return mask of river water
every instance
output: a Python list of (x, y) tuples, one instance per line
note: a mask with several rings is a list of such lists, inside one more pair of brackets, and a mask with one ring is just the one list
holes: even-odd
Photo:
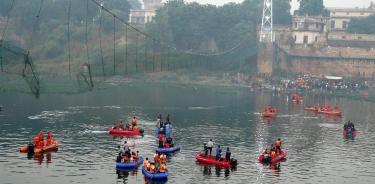
[[(245, 89), (226, 89), (222, 88), (164, 84), (143, 86), (139, 85), (119, 84), (112, 87), (83, 94), (71, 95), (43, 95), (38, 99), (26, 94), (0, 92), (0, 105), (4, 106), (0, 114), (0, 183), (116, 183), (147, 183), (140, 170), (128, 173), (116, 171), (114, 160), (117, 153), (117, 147), (125, 138), (110, 137), (106, 131), (117, 119), (129, 120), (130, 116), (137, 115), (140, 124), (145, 130), (144, 138), (128, 139), (136, 144), (135, 149), (140, 151), (140, 155), (150, 158), (157, 145), (153, 133), (157, 114), (170, 114), (174, 129), (174, 141), (182, 145), (182, 150), (169, 158), (168, 168), (170, 174), (168, 183), (354, 183), (373, 183), (375, 176), (375, 133), (375, 104), (366, 102), (335, 98), (330, 99), (317, 96), (305, 96), (304, 105), (327, 101), (340, 104), (343, 112), (343, 118), (332, 118), (302, 111), (303, 105), (293, 105), (288, 99), (288, 95), (262, 92), (251, 92)], [(233, 157), (239, 161), (239, 167), (228, 170), (200, 165), (195, 162), (194, 156), (210, 138), (223, 147), (231, 147)], [(60, 144), (59, 151), (40, 158), (28, 159), (26, 155), (18, 152), (19, 147), (29, 142), (40, 130), (51, 130)], [(264, 148), (279, 137), (283, 140), (283, 147), (288, 153), (287, 160), (275, 166), (259, 165), (257, 158)], [(359, 133), (354, 139), (345, 139), (342, 135), (343, 122), (349, 120), (354, 121)], [(280, 113), (276, 119), (261, 119), (259, 112), (265, 104), (271, 104), (279, 109)]]

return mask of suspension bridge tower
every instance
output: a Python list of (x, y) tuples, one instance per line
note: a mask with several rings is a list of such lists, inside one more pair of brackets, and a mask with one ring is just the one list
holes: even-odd
[(267, 43), (271, 43), (273, 40), (273, 30), (272, 32), (273, 26), (273, 17), (272, 4), (272, 0), (264, 0), (263, 13), (262, 18), (262, 22), (259, 39), (261, 41), (259, 42)]
[(263, 12), (261, 25), (258, 36), (259, 38), (259, 45), (262, 49), (258, 52), (257, 63), (258, 73), (262, 75), (269, 76), (272, 74), (273, 62), (273, 43), (274, 39), (273, 30), (273, 4), (272, 0), (264, 0)]

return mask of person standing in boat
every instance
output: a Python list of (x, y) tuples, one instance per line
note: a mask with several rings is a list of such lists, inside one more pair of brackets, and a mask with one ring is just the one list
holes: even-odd
[(123, 121), (120, 121), (119, 126), (118, 124), (118, 129), (123, 130), (124, 129), (124, 125)]
[(131, 121), (131, 125), (134, 127), (137, 126), (137, 120), (135, 116), (134, 116)]
[(170, 122), (170, 114), (168, 114), (166, 118), (166, 121), (168, 125)]
[(338, 104), (335, 104), (334, 108), (334, 112), (339, 112), (340, 111), (339, 108)]
[(208, 148), (206, 143), (204, 143), (204, 153), (206, 157), (208, 154)]
[(280, 153), (281, 147), (281, 139), (279, 138), (275, 141), (276, 153), (279, 154)]
[(156, 127), (156, 128), (160, 129), (161, 127), (161, 122), (162, 124), (161, 120), (162, 122), (161, 118), (161, 114), (159, 114), (157, 118)]
[(162, 133), (160, 132), (159, 131), (158, 138), (159, 144), (159, 148), (163, 148), (164, 138)]
[(215, 156), (216, 154), (216, 160), (220, 160), (222, 151), (219, 144), (218, 146), (217, 144), (216, 152)]
[(207, 150), (209, 150), (211, 156), (212, 152), (212, 149), (214, 145), (214, 143), (211, 138), (207, 143)]
[(130, 148), (130, 144), (126, 141), (124, 141), (124, 152), (126, 156), (130, 157), (131, 153), (130, 155), (131, 151)]
[(226, 161), (230, 161), (231, 153), (229, 147), (227, 147), (225, 158)]

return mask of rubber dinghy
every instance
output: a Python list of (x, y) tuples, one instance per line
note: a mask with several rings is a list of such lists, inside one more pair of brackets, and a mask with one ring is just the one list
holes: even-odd
[(142, 172), (145, 177), (151, 180), (167, 180), (168, 178), (168, 174), (167, 172), (163, 173), (150, 173), (150, 172), (146, 170), (144, 166), (142, 166)]
[(125, 130), (113, 129), (113, 127), (111, 128), (109, 128), (109, 134), (113, 135), (128, 136), (134, 136), (143, 135), (143, 130), (139, 128), (138, 129), (130, 130)]
[(221, 167), (225, 167), (226, 168), (236, 166), (238, 165), (237, 160), (233, 159), (232, 159), (229, 161), (227, 161), (223, 158), (219, 159), (221, 160), (216, 160), (216, 157), (211, 155), (206, 155), (202, 153), (197, 153), (195, 157), (198, 162), (201, 163), (205, 164), (214, 165)]
[[(284, 150), (280, 150), (280, 154), (270, 160), (271, 165), (272, 164), (275, 163), (279, 161), (287, 156), (287, 152)], [(264, 155), (264, 151), (258, 158), (259, 162), (264, 163), (265, 163)]]
[(339, 111), (326, 111), (319, 109), (317, 112), (321, 114), (332, 116), (341, 116), (341, 112)]
[(277, 112), (262, 112), (262, 117), (267, 118), (268, 116), (268, 118), (272, 117), (272, 118), (277, 116)]
[[(31, 144), (26, 146), (22, 146), (20, 149), (20, 152), (23, 153), (28, 153), (41, 154), (46, 152), (57, 151), (58, 149), (58, 142), (55, 140), (53, 140), (50, 145), (44, 146), (43, 148), (38, 148), (33, 146), (35, 145)], [(45, 145), (46, 145), (46, 141), (45, 140)], [(31, 150), (28, 149), (33, 149), (33, 151)]]
[(137, 167), (143, 163), (143, 157), (139, 157), (137, 161), (129, 162), (123, 163), (125, 162), (117, 162), (116, 165), (116, 169), (123, 170), (129, 170), (139, 168)]
[(161, 153), (168, 154), (173, 153), (180, 150), (181, 148), (181, 146), (177, 144), (172, 147), (168, 148), (156, 148), (156, 152)]
[(314, 112), (318, 112), (319, 108), (315, 107), (305, 107), (304, 110), (307, 111)]

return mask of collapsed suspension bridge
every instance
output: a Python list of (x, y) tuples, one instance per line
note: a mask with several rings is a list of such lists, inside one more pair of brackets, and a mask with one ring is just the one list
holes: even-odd
[[(183, 50), (179, 49), (172, 44), (165, 42), (154, 37), (136, 26), (131, 24), (96, 0), (86, 0), (84, 9), (85, 17), (81, 22), (84, 26), (84, 53), (86, 62), (72, 62), (75, 58), (83, 56), (82, 51), (77, 53), (77, 46), (72, 41), (77, 38), (72, 38), (78, 29), (72, 29), (74, 25), (72, 22), (72, 12), (74, 7), (71, 0), (67, 0), (66, 15), (66, 49), (67, 57), (65, 67), (70, 76), (74, 73), (79, 83), (84, 85), (86, 89), (91, 90), (94, 88), (94, 78), (100, 76), (104, 76), (150, 72), (175, 71), (175, 70), (184, 69), (190, 70), (194, 67), (203, 67), (210, 68), (214, 67), (213, 63), (207, 61), (226, 57), (226, 60), (231, 60), (231, 56), (235, 55), (244, 54), (244, 57), (255, 55), (261, 47), (247, 47), (248, 39), (244, 39), (230, 48), (222, 51), (210, 52), (200, 52), (189, 50)], [(10, 41), (6, 41), (7, 32), (12, 13), (17, 4), (23, 2), (15, 0), (10, 0), (9, 8), (6, 13), (6, 20), (2, 32), (0, 42), (0, 66), (1, 72), (21, 74), (27, 83), (33, 94), (39, 97), (40, 89), (40, 77), (36, 71), (31, 56), (40, 54), (32, 50), (34, 46), (35, 38), (38, 33), (39, 27), (43, 14), (47, 7), (44, 6), (45, 0), (40, 0), (32, 25), (31, 33), (24, 46), (20, 46)], [(103, 42), (109, 42), (103, 37), (105, 28), (104, 24), (108, 24), (108, 19), (112, 19), (112, 57), (109, 57), (109, 48), (105, 49)], [(91, 24), (90, 9), (94, 6), (99, 11), (98, 18), (97, 32), (95, 33)], [(12, 66), (17, 65), (12, 61), (20, 60), (23, 67), (22, 71), (14, 71)], [(98, 36), (97, 50), (93, 51), (95, 46), (90, 39), (94, 34)], [(124, 42), (123, 47), (119, 49), (121, 40)], [(215, 66), (219, 63), (215, 61)]]

